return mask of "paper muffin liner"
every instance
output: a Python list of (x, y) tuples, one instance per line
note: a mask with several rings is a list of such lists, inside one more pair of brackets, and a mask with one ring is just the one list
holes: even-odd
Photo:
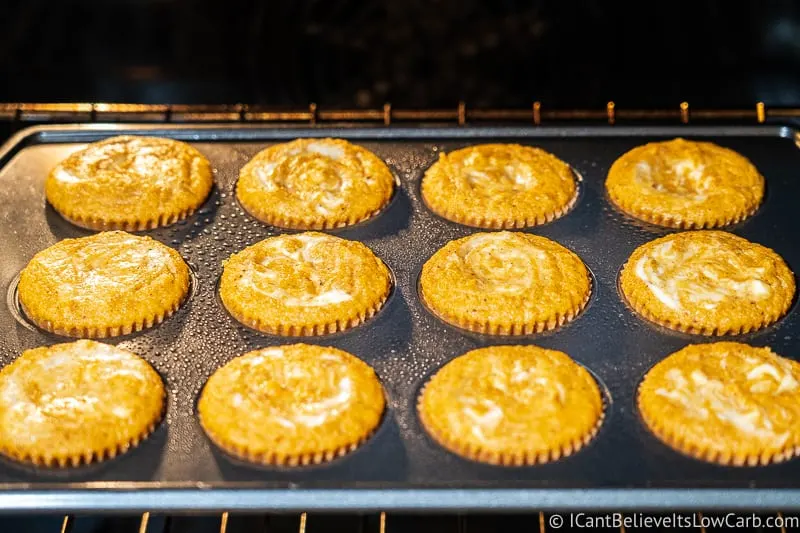
[(663, 417), (659, 417), (657, 413), (650, 412), (642, 402), (641, 385), (637, 394), (637, 407), (644, 424), (651, 433), (666, 445), (679, 452), (694, 458), (726, 466), (761, 466), (783, 462), (800, 454), (800, 445), (792, 444), (778, 451), (771, 451), (767, 450), (759, 453), (729, 450), (715, 450), (706, 448), (695, 443), (687, 441), (683, 435), (678, 435), (668, 429), (662, 422)]
[(196, 212), (199, 207), (205, 200), (201, 203), (178, 212), (163, 213), (151, 218), (146, 219), (132, 220), (109, 221), (98, 217), (88, 218), (76, 215), (53, 205), (54, 209), (66, 220), (72, 224), (86, 229), (100, 231), (107, 231), (120, 230), (130, 232), (144, 231), (171, 225), (187, 218)]
[(579, 316), (589, 302), (593, 289), (590, 275), (589, 277), (589, 287), (582, 301), (577, 305), (565, 312), (560, 311), (553, 313), (546, 319), (525, 323), (502, 324), (490, 321), (471, 320), (460, 315), (435, 308), (425, 297), (423, 291), (419, 290), (420, 299), (426, 308), (435, 316), (449, 324), (472, 332), (489, 335), (508, 336), (514, 336), (527, 335), (554, 330), (570, 322)]
[(30, 451), (24, 451), (12, 445), (0, 444), (0, 454), (14, 461), (32, 466), (63, 469), (91, 465), (115, 458), (135, 448), (149, 437), (163, 420), (166, 402), (162, 400), (164, 404), (158, 416), (150, 422), (144, 431), (129, 441), (119, 443), (115, 446), (98, 449), (89, 449), (80, 454), (68, 456), (53, 455), (46, 453), (35, 454)]
[(219, 435), (209, 430), (203, 423), (202, 417), (200, 417), (200, 423), (209, 439), (220, 449), (237, 459), (250, 463), (267, 466), (286, 466), (290, 467), (305, 466), (325, 463), (353, 452), (373, 435), (379, 425), (346, 445), (335, 448), (319, 450), (313, 453), (301, 453), (295, 454), (289, 453), (271, 452), (257, 453), (250, 450), (245, 446), (232, 445)]
[(463, 211), (458, 205), (448, 204), (432, 204), (423, 196), (423, 200), (426, 206), (435, 214), (453, 222), (472, 227), (490, 229), (518, 229), (531, 227), (548, 223), (561, 217), (570, 212), (577, 202), (579, 195), (579, 189), (576, 185), (575, 193), (570, 201), (560, 208), (540, 213), (534, 216), (522, 218), (496, 218)]
[(107, 338), (130, 334), (154, 327), (173, 315), (183, 304), (188, 299), (191, 287), (187, 287), (186, 294), (170, 308), (157, 312), (126, 325), (101, 327), (95, 326), (73, 326), (55, 323), (49, 320), (43, 319), (32, 314), (20, 300), (20, 307), (27, 318), (41, 329), (54, 334), (69, 337), (90, 339)]
[(709, 229), (718, 228), (738, 223), (752, 216), (758, 209), (761, 204), (756, 204), (748, 209), (732, 214), (695, 221), (685, 220), (685, 217), (667, 213), (649, 212), (641, 209), (632, 202), (614, 195), (609, 191), (609, 198), (615, 207), (629, 216), (656, 225), (677, 229), (690, 230)]
[(376, 216), (384, 210), (389, 202), (388, 198), (381, 207), (371, 212), (358, 216), (352, 216), (335, 218), (331, 218), (320, 216), (298, 216), (290, 217), (283, 215), (277, 215), (259, 210), (250, 206), (239, 197), (239, 202), (246, 212), (263, 223), (272, 226), (288, 229), (303, 230), (327, 230), (341, 228), (354, 225), (372, 218)]
[(651, 311), (644, 302), (631, 297), (624, 290), (620, 284), (620, 292), (626, 304), (630, 307), (639, 315), (648, 321), (671, 330), (689, 334), (709, 336), (741, 335), (757, 331), (773, 324), (785, 316), (791, 306), (792, 299), (788, 300), (782, 308), (764, 315), (760, 322), (743, 323), (726, 327), (727, 328), (705, 326), (701, 327), (683, 324), (677, 321), (664, 319)]
[(392, 291), (392, 285), (390, 285), (385, 294), (371, 306), (354, 316), (330, 321), (329, 322), (312, 324), (267, 323), (258, 318), (247, 314), (240, 308), (232, 308), (223, 301), (223, 305), (236, 320), (253, 329), (269, 334), (289, 337), (326, 335), (350, 329), (370, 319), (382, 309)]
[(606, 401), (603, 397), (603, 407), (594, 426), (582, 436), (547, 450), (532, 450), (524, 452), (501, 452), (493, 450), (488, 450), (472, 443), (465, 442), (457, 436), (438, 428), (428, 417), (422, 404), (422, 400), (428, 383), (426, 383), (419, 394), (417, 402), (417, 411), (423, 426), (427, 433), (440, 445), (446, 449), (462, 457), (479, 462), (502, 466), (530, 466), (552, 462), (575, 453), (587, 445), (597, 434), (605, 419)]

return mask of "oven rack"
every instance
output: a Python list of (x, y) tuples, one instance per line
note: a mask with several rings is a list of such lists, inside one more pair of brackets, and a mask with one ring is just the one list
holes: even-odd
[(55, 122), (158, 122), (172, 123), (195, 122), (218, 122), (270, 123), (304, 125), (353, 123), (390, 126), (399, 123), (453, 123), (463, 126), (468, 124), (493, 122), (541, 125), (545, 123), (580, 122), (590, 123), (661, 122), (686, 124), (693, 123), (729, 121), (758, 124), (800, 119), (800, 108), (768, 107), (761, 101), (750, 108), (728, 109), (693, 109), (686, 100), (671, 108), (651, 109), (620, 108), (611, 100), (601, 109), (552, 109), (535, 100), (528, 109), (489, 109), (468, 107), (462, 100), (454, 109), (411, 109), (395, 108), (388, 102), (378, 109), (324, 109), (311, 102), (306, 109), (281, 110), (260, 105), (236, 104), (210, 105), (102, 103), (0, 103), (0, 120), (20, 124)]
[[(533, 533), (553, 533), (571, 529), (565, 526), (555, 527), (551, 526), (553, 514), (543, 513), (515, 515), (392, 515), (388, 519), (386, 513), (371, 515), (316, 515), (307, 513), (288, 515), (244, 515), (228, 513), (198, 516), (178, 515), (158, 515), (145, 512), (138, 516), (75, 516), (51, 517), (48, 527), (35, 529), (49, 533), (81, 533), (87, 531), (95, 533), (349, 533), (484, 533), (524, 530)], [(776, 513), (749, 515), (741, 514), (736, 517), (757, 516), (761, 521), (761, 527), (743, 527), (740, 531), (787, 533), (800, 531), (800, 516)], [(712, 533), (726, 529), (702, 525), (704, 519), (724, 520), (725, 514), (706, 515), (693, 512), (698, 527), (683, 529), (691, 533)], [(643, 527), (609, 527), (598, 529), (610, 533), (630, 533), (645, 531)], [(600, 515), (587, 514), (579, 520), (585, 521)], [(769, 518), (773, 527), (764, 526)], [(668, 516), (664, 514), (648, 516)], [(27, 527), (19, 531), (29, 531)]]

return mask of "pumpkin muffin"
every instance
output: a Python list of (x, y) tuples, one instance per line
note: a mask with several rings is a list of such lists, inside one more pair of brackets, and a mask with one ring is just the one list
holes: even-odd
[(423, 201), (433, 212), (451, 221), (470, 226), (485, 228), (521, 228), (546, 223), (565, 214), (577, 201), (577, 186), (574, 174), (569, 165), (547, 152), (538, 148), (513, 144), (485, 144), (440, 154), (439, 160), (427, 170), (422, 181), (421, 190)]
[(136, 446), (150, 434), (163, 417), (165, 392), (161, 378), (145, 360), (124, 349), (87, 340), (80, 341), (27, 350), (20, 357), (0, 371), (0, 453), (14, 460), (39, 466), (64, 467), (93, 463), (114, 457)]
[(437, 372), (425, 386), (418, 400), (418, 410), (423, 426), (438, 443), (452, 452), (467, 458), (492, 464), (517, 466), (544, 463), (570, 455), (584, 446), (596, 433), (602, 421), (604, 408), (600, 389), (590, 373), (564, 353), (535, 346), (493, 346), (470, 351), (450, 362)]
[(648, 320), (674, 330), (703, 335), (735, 335), (757, 330), (773, 323), (787, 313), (795, 294), (795, 276), (780, 256), (772, 250), (727, 232), (717, 231), (693, 231), (669, 235), (644, 244), (635, 250), (623, 268), (620, 277), (620, 288), (625, 298), (632, 308)]
[(573, 319), (587, 303), (591, 292), (591, 280), (588, 270), (578, 256), (554, 241), (534, 234), (505, 232), (479, 233), (450, 242), (434, 254), (423, 267), (419, 283), (420, 296), (423, 302), (432, 313), (450, 324), (479, 333), (498, 335), (520, 335), (554, 329)]
[(64, 240), (36, 254), (21, 272), (18, 287), (19, 302), (26, 316), (42, 329), (61, 335), (89, 338), (101, 338), (127, 334), (151, 327), (173, 314), (188, 295), (190, 286), (190, 269), (176, 251), (148, 237), (116, 231), (99, 233), (88, 237)]
[(46, 181), (46, 195), (48, 202), (66, 219), (77, 226), (97, 230), (115, 230), (138, 231), (168, 225), (187, 217), (203, 204), (211, 191), (213, 180), (210, 162), (197, 150), (188, 144), (170, 139), (153, 137), (119, 136), (93, 143), (66, 158), (51, 171)]
[(266, 333), (288, 336), (317, 335), (332, 333), (353, 327), (373, 316), (384, 304), (391, 291), (392, 279), (389, 268), (362, 243), (315, 232), (270, 237), (233, 255), (225, 262), (219, 289), (220, 298), (231, 315), (243, 324)]
[(386, 164), (369, 150), (340, 139), (298, 139), (291, 142), (271, 146), (260, 152), (241, 169), (236, 189), (237, 198), (247, 212), (264, 223), (284, 228), (301, 229), (329, 229), (351, 225), (373, 217), (389, 203), (395, 187), (395, 179)]
[(638, 393), (638, 407), (645, 424), (658, 438), (673, 448), (695, 458), (726, 465), (754, 465), (780, 462), (797, 454), (800, 448), (800, 363), (776, 355), (768, 348), (758, 348), (734, 342), (690, 345), (674, 353), (656, 365), (649, 371), (640, 385)]
[(695, 229), (719, 227), (738, 222), (753, 214), (761, 203), (764, 195), (764, 179), (751, 162), (736, 152), (709, 142), (694, 142), (679, 138), (669, 141), (651, 143), (637, 147), (623, 155), (612, 166), (605, 184), (610, 198), (621, 210), (634, 217), (654, 224), (681, 229)]
[(269, 465), (307, 465), (327, 461), (352, 451), (372, 434), (380, 423), (385, 405), (383, 390), (374, 372), (368, 365), (349, 353), (330, 347), (295, 344), (256, 350), (236, 358), (215, 372), (206, 383), (198, 403), (199, 420), (206, 433), (215, 444), (230, 454), (250, 462)]

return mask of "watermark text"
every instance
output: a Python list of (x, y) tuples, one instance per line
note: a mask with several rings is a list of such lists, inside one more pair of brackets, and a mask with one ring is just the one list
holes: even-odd
[(677, 513), (652, 515), (643, 513), (614, 513), (600, 514), (577, 512), (573, 513), (551, 514), (548, 518), (548, 525), (553, 529), (559, 529), (563, 527), (572, 529), (623, 528), (655, 529), (710, 528), (735, 528), (739, 529), (778, 528), (795, 528), (800, 527), (800, 517), (794, 516), (771, 515), (766, 516), (749, 513), (731, 513), (711, 515), (703, 515), (696, 513)]

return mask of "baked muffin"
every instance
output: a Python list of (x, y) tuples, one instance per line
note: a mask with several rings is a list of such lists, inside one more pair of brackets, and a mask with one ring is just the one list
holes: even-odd
[(428, 169), (422, 181), (421, 190), (423, 201), (433, 212), (451, 221), (470, 226), (485, 228), (520, 228), (546, 223), (565, 214), (577, 201), (577, 187), (574, 173), (568, 165), (554, 156), (538, 148), (513, 144), (484, 144), (465, 148), (448, 153), (441, 153), (438, 161)]
[(99, 233), (88, 237), (64, 240), (36, 254), (21, 272), (18, 287), (19, 302), (26, 316), (42, 329), (58, 334), (74, 337), (101, 338), (127, 334), (151, 327), (173, 314), (188, 295), (190, 286), (190, 269), (176, 251), (149, 237), (137, 236), (119, 231)]
[(93, 143), (62, 160), (49, 174), (45, 186), (47, 200), (62, 216), (75, 225), (96, 230), (115, 230), (138, 231), (168, 225), (187, 217), (203, 204), (211, 191), (213, 179), (210, 163), (199, 151), (185, 143), (165, 138), (126, 136), (114, 137)]
[(432, 256), (423, 267), (419, 283), (421, 300), (433, 314), (453, 325), (476, 332), (497, 335), (518, 335), (551, 330), (573, 319), (587, 303), (591, 292), (591, 280), (588, 270), (577, 255), (552, 240), (531, 234), (510, 232), (476, 234), (450, 242)]
[(800, 363), (774, 354), (769, 348), (758, 348), (734, 342), (719, 342), (710, 344), (689, 345), (661, 361), (649, 371), (640, 385), (638, 395), (638, 406), (645, 424), (658, 438), (677, 450), (702, 460), (728, 465), (756, 465), (783, 461), (797, 454), (800, 446)]
[(266, 333), (288, 336), (319, 335), (341, 331), (357, 325), (374, 315), (383, 305), (391, 292), (392, 280), (389, 268), (362, 243), (315, 232), (270, 237), (233, 255), (225, 262), (219, 289), (220, 299), (233, 317), (248, 326)]
[(385, 403), (382, 388), (374, 372), (368, 365), (349, 353), (330, 347), (296, 344), (256, 350), (236, 358), (215, 372), (206, 383), (198, 403), (198, 412), (201, 425), (214, 443), (230, 454), (250, 462), (271, 465), (304, 465), (326, 461), (350, 452), (369, 437), (380, 423)]
[(236, 189), (237, 198), (247, 212), (264, 223), (284, 228), (301, 229), (328, 229), (351, 225), (373, 217), (388, 204), (394, 191), (395, 179), (386, 164), (369, 150), (340, 139), (298, 139), (291, 142), (271, 146), (260, 152), (241, 169)]
[(751, 162), (735, 151), (707, 142), (695, 142), (679, 138), (669, 141), (651, 143), (637, 147), (620, 157), (611, 167), (605, 184), (610, 198), (621, 210), (634, 217), (652, 223), (673, 228), (694, 229), (719, 227), (738, 222), (753, 214), (761, 203), (764, 195), (764, 179)]
[(473, 350), (451, 361), (438, 371), (425, 386), (418, 400), (418, 410), (423, 426), (436, 441), (447, 449), (467, 458), (492, 464), (517, 466), (543, 463), (570, 455), (580, 449), (596, 434), (603, 417), (603, 402), (599, 387), (588, 371), (561, 352), (533, 346), (494, 346)]
[(161, 378), (145, 360), (124, 349), (87, 340), (79, 340), (74, 342), (26, 350), (20, 357), (0, 371), (0, 453), (14, 460), (39, 466), (64, 467), (98, 462), (113, 457), (136, 446), (150, 434), (161, 419), (164, 409), (165, 390)]
[(634, 310), (649, 320), (671, 329), (705, 335), (734, 335), (757, 330), (775, 322), (787, 312), (794, 298), (795, 284), (794, 275), (780, 256), (772, 250), (727, 232), (717, 231), (693, 231), (669, 235), (644, 244), (635, 250), (621, 272), (620, 285), (624, 297)]

